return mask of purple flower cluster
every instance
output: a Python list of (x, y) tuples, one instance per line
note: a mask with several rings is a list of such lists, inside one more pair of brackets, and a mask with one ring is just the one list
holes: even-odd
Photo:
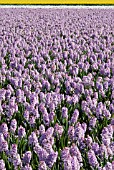
[(5, 170), (5, 169), (38, 170), (58, 169), (71, 170), (84, 170), (88, 169), (105, 170), (114, 170), (114, 30), (114, 9), (35, 9), (24, 9), (19, 8), (15, 9), (1, 8), (0, 11), (0, 84), (0, 169)]

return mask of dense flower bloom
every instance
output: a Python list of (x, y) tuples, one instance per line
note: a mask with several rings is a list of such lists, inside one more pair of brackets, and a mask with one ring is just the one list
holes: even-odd
[(68, 119), (68, 109), (65, 107), (63, 107), (62, 110), (62, 117)]
[(108, 170), (113, 170), (112, 164), (109, 162), (107, 162), (106, 166), (105, 164), (105, 169)]
[(68, 159), (64, 161), (64, 170), (72, 170), (72, 166), (71, 159)]
[(97, 119), (98, 118), (95, 117), (91, 118), (89, 123), (92, 128), (94, 128), (96, 124)]
[(22, 164), (21, 159), (19, 154), (15, 154), (17, 155), (12, 159), (12, 162), (15, 168), (17, 168), (19, 165), (21, 168)]
[(17, 128), (17, 123), (16, 119), (12, 119), (10, 126), (10, 130), (13, 134), (16, 130)]
[(73, 144), (70, 149), (70, 152), (71, 156), (76, 156), (77, 159), (81, 166), (82, 161), (82, 157), (80, 152), (78, 148), (75, 144)]
[(74, 111), (72, 116), (71, 119), (71, 123), (73, 123), (73, 124), (77, 122), (79, 114), (79, 112), (76, 108), (75, 111)]
[(18, 129), (18, 134), (19, 138), (21, 138), (25, 136), (26, 134), (25, 127), (24, 129), (21, 125)]
[(24, 155), (23, 157), (23, 161), (25, 164), (29, 164), (32, 156), (31, 151), (27, 151)]
[(88, 158), (90, 165), (94, 167), (97, 166), (98, 166), (98, 162), (94, 152), (93, 150), (89, 150), (88, 154)]
[(79, 170), (80, 168), (80, 166), (76, 156), (73, 156), (71, 162), (72, 166), (72, 170), (76, 170), (75, 169)]
[(84, 133), (85, 133), (83, 128), (82, 127), (80, 123), (77, 123), (76, 128), (75, 126), (75, 131), (74, 136), (75, 140), (79, 140), (78, 141), (82, 139), (84, 139)]
[(114, 109), (114, 34), (113, 30), (114, 26), (114, 13), (113, 9), (70, 9), (31, 9), (20, 9), (0, 8), (0, 85), (0, 169), (4, 170), (8, 168), (27, 170), (37, 169), (41, 170), (54, 169), (58, 169), (73, 170), (97, 168), (100, 170), (114, 169), (114, 163), (113, 159), (114, 151), (114, 144), (113, 140), (114, 130), (114, 121), (113, 117)]
[(74, 127), (73, 126), (69, 126), (68, 133), (69, 139), (73, 140), (74, 138)]
[(45, 162), (44, 161), (40, 161), (39, 165), (38, 170), (47, 170), (47, 166)]
[(10, 155), (13, 156), (15, 156), (17, 153), (17, 145), (16, 144), (12, 144), (10, 151)]
[(61, 158), (63, 161), (67, 160), (70, 156), (70, 148), (66, 147), (62, 150), (61, 154)]
[(47, 164), (49, 168), (52, 168), (53, 165), (56, 161), (58, 154), (58, 152), (53, 152), (49, 154), (46, 160), (46, 164)]
[(92, 142), (92, 149), (95, 153), (96, 154), (100, 153), (99, 152), (99, 144), (94, 142), (93, 144)]
[(42, 124), (41, 126), (40, 124), (39, 131), (41, 135), (45, 133), (45, 126)]
[(63, 128), (64, 127), (60, 126), (57, 122), (54, 128), (55, 134), (59, 135), (61, 138), (61, 136), (63, 132)]
[(32, 170), (32, 167), (28, 164), (23, 167), (22, 166), (22, 170)]
[(37, 144), (38, 140), (35, 132), (32, 132), (28, 139), (28, 143), (31, 145), (33, 145)]
[(2, 158), (0, 161), (0, 169), (2, 170), (6, 170), (4, 161), (3, 160)]

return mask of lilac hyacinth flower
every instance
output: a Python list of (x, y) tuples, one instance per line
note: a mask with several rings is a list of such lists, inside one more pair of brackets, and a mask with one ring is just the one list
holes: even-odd
[(70, 158), (64, 160), (64, 170), (72, 170), (72, 157), (68, 157)]
[(17, 123), (16, 119), (12, 119), (10, 125), (10, 130), (12, 133), (16, 133), (15, 132), (17, 128)]
[(109, 107), (109, 110), (113, 112), (114, 112), (114, 104), (112, 102)]
[(72, 103), (75, 104), (79, 102), (79, 99), (77, 95), (74, 95), (72, 98)]
[(56, 122), (54, 129), (55, 134), (61, 137), (64, 130), (62, 126), (57, 123)]
[(84, 121), (81, 125), (84, 131), (84, 133), (85, 133), (87, 129), (87, 125)]
[(114, 169), (114, 161), (112, 161), (112, 169)]
[(29, 123), (31, 127), (34, 127), (36, 122), (34, 121), (36, 120), (34, 116), (31, 116), (29, 119)]
[(70, 122), (74, 124), (75, 123), (77, 122), (79, 116), (79, 112), (78, 109), (75, 109), (71, 118), (71, 121)]
[(50, 122), (52, 122), (53, 124), (54, 120), (55, 114), (56, 113), (52, 112), (50, 113), (49, 114), (49, 118)]
[(15, 154), (17, 155), (12, 159), (12, 162), (15, 168), (18, 168), (19, 166), (22, 167), (22, 164), (21, 159), (19, 154)]
[(38, 143), (38, 139), (35, 132), (32, 132), (30, 136), (28, 138), (28, 144), (30, 145), (34, 145)]
[(72, 144), (71, 149), (70, 147), (70, 152), (71, 156), (76, 156), (77, 159), (80, 164), (81, 166), (81, 164), (83, 161), (82, 162), (82, 157), (80, 152), (78, 148), (75, 144)]
[(92, 117), (89, 122), (90, 127), (94, 128), (96, 124), (97, 118), (96, 117)]
[(111, 117), (110, 111), (106, 109), (103, 110), (103, 115), (109, 120)]
[(61, 157), (62, 161), (64, 161), (71, 157), (70, 152), (70, 148), (69, 147), (65, 147), (61, 152)]
[(3, 133), (0, 133), (0, 143), (4, 141), (5, 140), (4, 137)]
[(26, 120), (28, 121), (29, 119), (30, 114), (29, 111), (25, 110), (24, 115), (23, 115)]
[(2, 170), (6, 170), (4, 160), (2, 159), (0, 159), (0, 169)]
[(111, 141), (109, 137), (106, 135), (103, 136), (102, 134), (102, 141), (104, 145), (109, 146)]
[(111, 123), (111, 125), (114, 132), (114, 118), (112, 118)]
[(7, 154), (8, 150), (8, 142), (4, 140), (5, 141), (0, 141), (0, 152), (5, 151)]
[(6, 90), (4, 89), (0, 89), (0, 100), (5, 100), (5, 98)]
[(6, 94), (5, 93), (6, 99), (8, 99), (9, 101), (11, 94), (11, 93), (10, 89), (7, 89)]
[(50, 127), (46, 130), (45, 135), (46, 139), (50, 139), (50, 136), (51, 138), (54, 132), (54, 128), (52, 127)]
[(15, 103), (16, 97), (12, 97), (9, 102), (11, 107), (14, 107)]
[(45, 133), (45, 127), (42, 123), (39, 127), (39, 131), (41, 135)]
[(110, 156), (110, 159), (112, 159), (114, 151), (114, 147), (112, 150), (111, 146), (111, 145), (107, 147), (107, 154), (109, 158)]
[(68, 109), (65, 107), (63, 107), (62, 110), (62, 117), (66, 119), (68, 119)]
[(46, 161), (47, 158), (49, 154), (48, 153), (43, 147), (42, 150), (38, 152), (39, 160), (42, 161)]
[(113, 153), (114, 153), (114, 142), (111, 142), (110, 147)]
[(25, 166), (20, 169), (22, 170), (32, 170), (32, 167), (28, 164), (26, 165)]
[(74, 127), (73, 126), (69, 126), (68, 132), (68, 136), (71, 141), (74, 140)]
[(94, 98), (97, 99), (98, 99), (98, 92), (94, 92)]
[(113, 170), (112, 165), (112, 163), (108, 162), (107, 162), (105, 166), (105, 169), (108, 170)]
[(0, 127), (0, 132), (4, 133), (7, 132), (8, 132), (8, 127), (6, 123), (2, 123), (2, 125)]
[(12, 144), (11, 148), (9, 153), (10, 153), (11, 156), (15, 156), (17, 153), (17, 144)]
[(52, 144), (47, 141), (48, 140), (43, 140), (42, 143), (43, 148), (50, 154), (50, 153), (54, 152)]
[(24, 129), (21, 125), (18, 129), (18, 137), (21, 138), (25, 137), (26, 133), (25, 128)]
[(44, 111), (43, 116), (43, 123), (47, 126), (49, 126), (49, 117), (48, 113), (45, 113)]
[(61, 102), (59, 101), (58, 101), (57, 96), (55, 100), (54, 98), (53, 101), (55, 103), (50, 103), (49, 107), (50, 109), (50, 111), (55, 111), (55, 109), (58, 104), (58, 102)]
[(0, 127), (0, 133), (1, 131), (6, 139), (8, 136), (8, 127), (6, 123), (2, 123), (2, 125)]
[(72, 166), (72, 170), (80, 170), (80, 166), (76, 156), (72, 156), (71, 161)]
[(93, 150), (89, 150), (88, 152), (88, 156), (89, 164), (93, 167), (98, 167), (99, 163), (98, 163), (97, 159)]
[(82, 127), (80, 123), (77, 123), (75, 129), (74, 138), (79, 141), (83, 139), (84, 139), (84, 133), (85, 133), (83, 128)]
[(95, 153), (96, 154), (100, 153), (99, 152), (99, 144), (94, 142), (92, 144), (92, 149)]
[(47, 166), (45, 162), (46, 161), (40, 161), (39, 164), (38, 170), (47, 170)]
[(104, 153), (105, 155), (105, 156), (108, 160), (108, 156), (107, 147), (103, 144), (101, 144), (99, 148), (99, 154), (102, 159), (104, 158)]
[(30, 164), (31, 159), (32, 155), (31, 151), (26, 151), (23, 157), (23, 163), (26, 164)]
[(46, 163), (49, 168), (53, 168), (52, 167), (56, 161), (57, 160), (58, 152), (56, 151), (57, 152), (53, 152), (49, 154), (46, 160)]
[(16, 92), (16, 97), (17, 95), (16, 100), (17, 102), (21, 102), (22, 98), (21, 92), (22, 93), (21, 89), (18, 89)]

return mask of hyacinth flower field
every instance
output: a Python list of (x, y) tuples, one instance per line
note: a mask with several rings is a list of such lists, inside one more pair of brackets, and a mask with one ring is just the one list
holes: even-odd
[(34, 9), (30, 8), (0, 8), (0, 170), (114, 170), (114, 9), (70, 9), (38, 8)]

